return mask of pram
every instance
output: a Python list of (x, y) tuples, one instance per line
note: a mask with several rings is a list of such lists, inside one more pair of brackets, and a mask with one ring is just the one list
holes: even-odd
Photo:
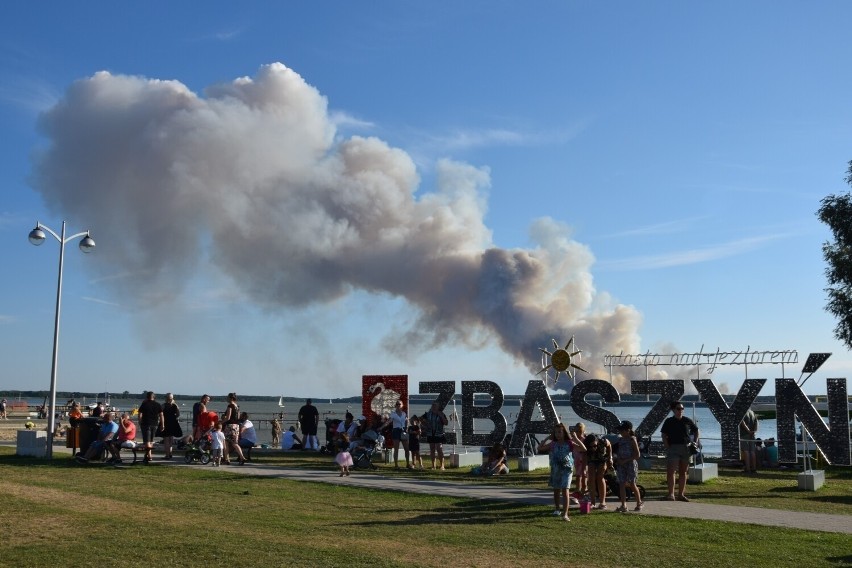
[(203, 466), (209, 463), (211, 459), (211, 436), (209, 431), (201, 435), (200, 439), (191, 443), (186, 445), (186, 451), (184, 459), (187, 464), (190, 464), (194, 462), (200, 462)]
[[(606, 484), (607, 495), (617, 497), (619, 493), (619, 484), (617, 480), (617, 477), (614, 471), (610, 469), (604, 476)], [(638, 483), (636, 485), (640, 494), (640, 500), (644, 502), (646, 492), (645, 487)], [(626, 487), (625, 495), (628, 500), (633, 498), (634, 494), (631, 488)]]
[(355, 447), (351, 452), (353, 463), (353, 467), (364, 469), (369, 467), (371, 469), (377, 469), (376, 465), (372, 463), (373, 455), (380, 453), (380, 449), (385, 438), (373, 430), (367, 430), (360, 438), (361, 444)]

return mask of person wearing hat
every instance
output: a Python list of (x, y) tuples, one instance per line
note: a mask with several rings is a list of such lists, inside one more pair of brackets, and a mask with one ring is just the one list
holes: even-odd
[[(690, 419), (684, 415), (684, 404), (680, 401), (673, 401), (670, 406), (673, 412), (673, 416), (668, 417), (664, 422), (661, 428), (663, 443), (666, 449), (667, 466), (666, 470), (668, 494), (666, 499), (670, 501), (676, 500), (686, 502), (690, 501), (684, 494), (687, 477), (687, 472), (691, 456), (688, 445), (690, 441), (700, 447), (699, 437), (700, 433), (696, 424)], [(678, 492), (675, 496), (675, 476), (677, 472)]]
[(281, 450), (293, 450), (302, 449), (303, 445), (302, 441), (296, 433), (296, 429), (295, 426), (290, 426), (288, 430), (284, 434), (282, 438), (281, 445)]
[(637, 439), (633, 431), (633, 424), (629, 421), (622, 421), (618, 427), (619, 438), (613, 443), (615, 469), (618, 482), (621, 505), (615, 511), (622, 512), (627, 512), (626, 499), (626, 491), (629, 487), (637, 499), (634, 511), (641, 511), (643, 507), (639, 490), (636, 484), (638, 479), (638, 460), (640, 456), (640, 452)]

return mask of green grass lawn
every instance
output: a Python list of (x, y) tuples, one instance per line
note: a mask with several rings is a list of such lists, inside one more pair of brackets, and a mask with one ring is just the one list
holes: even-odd
[[(64, 456), (48, 461), (14, 457), (11, 448), (0, 448), (2, 498), (0, 566), (123, 566), (130, 565), (181, 566), (449, 566), (642, 566), (842, 566), (852, 562), (852, 539), (845, 535), (727, 523), (619, 514), (574, 515), (571, 523), (559, 522), (539, 506), (483, 502), (471, 499), (436, 497), (249, 476), (206, 467), (176, 468), (156, 465), (119, 468), (77, 465)], [(257, 458), (258, 462), (300, 467), (331, 467), (330, 458), (303, 454)], [(738, 489), (746, 480), (733, 477), (729, 488), (721, 482), (701, 487), (715, 503), (756, 489)], [(506, 477), (513, 482), (545, 489), (544, 472)], [(468, 479), (459, 471), (416, 473), (431, 478)], [(845, 484), (848, 499), (850, 478), (842, 476), (825, 487)], [(411, 473), (383, 467), (382, 473), (407, 476)], [(790, 494), (784, 501), (806, 501), (800, 494)], [(833, 496), (829, 502), (843, 509)], [(697, 498), (700, 488), (690, 487)]]

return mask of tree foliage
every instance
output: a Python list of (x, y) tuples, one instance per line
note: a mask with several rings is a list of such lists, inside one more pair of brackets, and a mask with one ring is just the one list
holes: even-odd
[[(830, 195), (822, 199), (817, 217), (831, 229), (834, 238), (833, 242), (826, 241), (822, 248), (824, 258), (827, 264), (825, 272), (828, 282), (826, 311), (834, 315), (838, 322), (834, 332), (836, 338), (844, 343), (847, 347), (852, 348), (852, 192), (837, 195)], [(852, 187), (852, 161), (849, 161), (845, 182)]]

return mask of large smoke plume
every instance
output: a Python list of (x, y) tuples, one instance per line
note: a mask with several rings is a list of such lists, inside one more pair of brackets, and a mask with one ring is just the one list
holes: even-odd
[(600, 361), (604, 353), (637, 352), (639, 315), (631, 306), (609, 305), (605, 294), (597, 294), (590, 271), (594, 258), (586, 247), (570, 239), (566, 228), (549, 218), (535, 221), (531, 231), (537, 246), (531, 249), (494, 248), (484, 219), (488, 171), (445, 159), (437, 164), (436, 188), (425, 192), (409, 154), (372, 137), (340, 138), (329, 115), (325, 97), (282, 63), (262, 67), (256, 76), (208, 88), (201, 97), (179, 82), (99, 73), (71, 85), (63, 99), (42, 117), (41, 126), (50, 143), (36, 159), (33, 183), (50, 205), (95, 229), (111, 271), (134, 275), (111, 283), (117, 296), (133, 296), (142, 310), (171, 305), (185, 293), (185, 284), (203, 262), (229, 276), (249, 299), (269, 310), (326, 303), (358, 290), (401, 297), (416, 308), (419, 318), (405, 330), (384, 340), (387, 348), (398, 351), (413, 341), (427, 348), (462, 342), (476, 348), (496, 339), (502, 349), (538, 372), (538, 349), (574, 336), (584, 352), (582, 363), (595, 378), (610, 378)]

